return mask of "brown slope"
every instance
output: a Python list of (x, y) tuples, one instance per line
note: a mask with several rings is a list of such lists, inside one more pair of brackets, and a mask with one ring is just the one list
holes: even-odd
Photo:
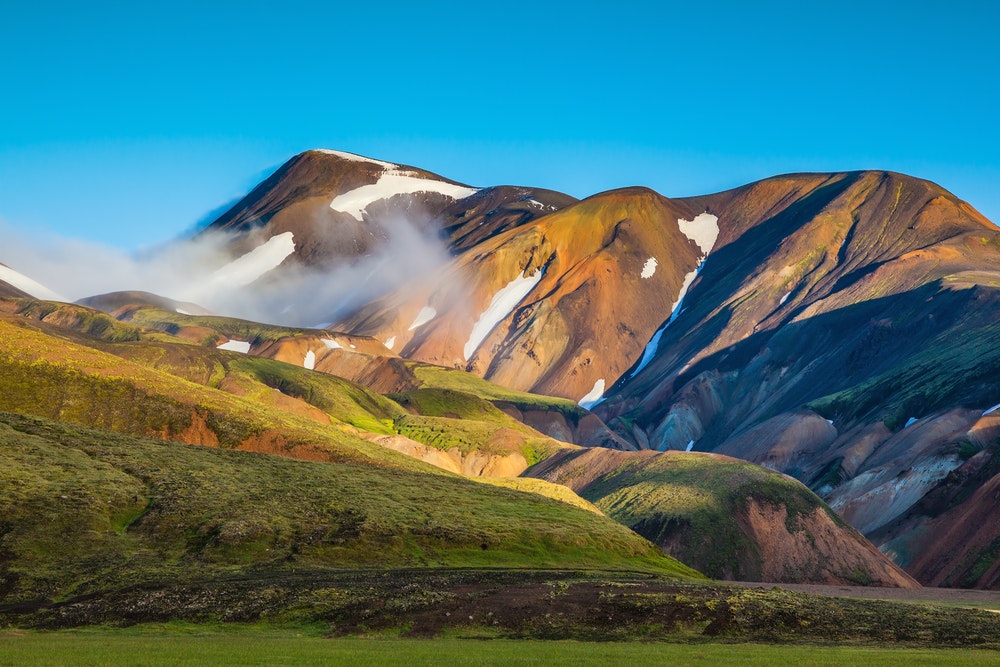
[[(336, 326), (348, 331), (394, 341), (405, 357), (468, 370), (507, 387), (579, 400), (601, 382), (608, 386), (624, 373), (674, 305), (686, 276), (697, 267), (702, 250), (679, 230), (678, 219), (692, 219), (699, 212), (641, 187), (605, 193), (493, 236), (451, 261), (435, 284), (415, 286), (370, 304)], [(478, 346), (467, 348), (475, 325), (496, 295), (515, 280), (534, 277), (540, 281), (511, 309), (500, 309), (501, 319)], [(437, 316), (421, 326), (410, 328), (424, 307), (433, 307)], [(660, 264), (649, 278), (642, 277), (644, 267), (652, 257)]]
[(491, 235), (559, 209), (575, 201), (572, 197), (547, 190), (503, 186), (486, 188), (460, 200), (439, 193), (423, 192), (396, 195), (370, 205), (359, 220), (350, 214), (332, 210), (329, 205), (336, 196), (376, 183), (387, 170), (394, 170), (431, 182), (462, 185), (433, 173), (410, 166), (393, 164), (335, 151), (311, 150), (295, 156), (225, 213), (207, 227), (206, 231), (236, 234), (237, 242), (233, 252), (245, 252), (270, 237), (292, 231), (296, 246), (294, 258), (307, 265), (334, 265), (370, 254), (382, 248), (397, 231), (398, 225), (405, 224), (432, 238), (440, 238), (443, 247), (458, 252)]
[(599, 448), (575, 452), (563, 451), (528, 470), (529, 475), (565, 484), (606, 513), (675, 555), (681, 554), (705, 573), (717, 578), (784, 583), (863, 584), (894, 587), (916, 588), (917, 584), (854, 530), (845, 524), (808, 489), (791, 478), (729, 457), (692, 453), (616, 452)]
[[(697, 449), (725, 453), (772, 466), (811, 484), (855, 525), (869, 534), (891, 524), (962, 464), (954, 449), (975, 427), (982, 411), (1000, 400), (1000, 357), (996, 352), (1000, 333), (991, 314), (1000, 306), (1000, 231), (967, 205), (929, 182), (882, 171), (781, 177), (719, 195), (692, 199), (719, 215), (720, 239), (685, 301), (686, 310), (663, 336), (656, 358), (630, 382), (620, 384), (596, 411), (616, 428), (655, 448), (682, 448), (693, 439)], [(915, 426), (901, 430), (913, 417)]]

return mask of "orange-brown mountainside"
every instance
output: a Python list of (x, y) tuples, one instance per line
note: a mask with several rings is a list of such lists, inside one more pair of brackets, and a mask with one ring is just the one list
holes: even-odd
[[(694, 211), (642, 188), (605, 193), (491, 237), (452, 260), (432, 283), (412, 286), (375, 302), (336, 324), (337, 328), (393, 341), (404, 357), (468, 370), (507, 387), (581, 400), (597, 387), (608, 386), (628, 369), (678, 299), (687, 275), (695, 270), (704, 251), (679, 228), (678, 220), (698, 217)], [(422, 323), (420, 314), (432, 312), (434, 317)]]
[(918, 587), (917, 583), (844, 522), (807, 488), (789, 477), (728, 457), (710, 454), (670, 452), (623, 452), (600, 449), (560, 452), (529, 470), (527, 474), (567, 485), (596, 506), (687, 563), (716, 578), (787, 583), (859, 584), (892, 587)]
[[(707, 450), (741, 457), (793, 475), (820, 493), (856, 527), (882, 543), (918, 504), (965, 464), (964, 456), (986, 447), (982, 413), (1000, 401), (1000, 326), (993, 321), (1000, 303), (1000, 232), (967, 204), (930, 182), (887, 172), (784, 175), (718, 194), (670, 200), (640, 188), (601, 194), (578, 203), (519, 200), (534, 216), (512, 217), (510, 201), (485, 202), (487, 190), (443, 204), (434, 223), (452, 256), (435, 279), (416, 280), (365, 305), (338, 323), (345, 330), (387, 341), (401, 356), (469, 370), (500, 384), (592, 403), (606, 394), (594, 410), (635, 448)], [(718, 237), (703, 245), (681, 225), (711, 215)], [(918, 537), (893, 552), (904, 566), (917, 561), (927, 546)], [(381, 167), (373, 167), (359, 182), (369, 183)], [(360, 163), (338, 161), (338, 169), (356, 169)], [(377, 207), (366, 213), (366, 222), (380, 214)], [(979, 502), (973, 493), (960, 502)]]
[[(235, 249), (245, 253), (261, 240), (292, 231), (296, 245), (295, 260), (306, 265), (327, 265), (334, 261), (347, 262), (379, 250), (405, 221), (408, 225), (457, 248), (467, 247), (494, 233), (558, 209), (575, 201), (572, 197), (551, 191), (511, 187), (471, 188), (418, 168), (373, 160), (338, 151), (312, 150), (295, 156), (210, 225), (206, 231), (244, 234)], [(344, 195), (343, 205), (336, 203)]]
[[(933, 184), (895, 173), (859, 173), (779, 177), (722, 194), (691, 199), (689, 205), (706, 208), (719, 216), (720, 238), (685, 300), (685, 311), (666, 329), (649, 364), (613, 388), (595, 412), (641, 447), (719, 452), (757, 462), (797, 477), (819, 492), (846, 520), (879, 543), (908, 512), (964, 465), (964, 458), (994, 443), (999, 433), (987, 411), (1000, 400), (1000, 329), (996, 317), (1000, 303), (1000, 231), (970, 207)], [(901, 564), (917, 563), (932, 545), (931, 533), (912, 534), (905, 551), (894, 551)], [(966, 558), (962, 542), (949, 547), (956, 560)], [(982, 502), (973, 494), (960, 502)]]

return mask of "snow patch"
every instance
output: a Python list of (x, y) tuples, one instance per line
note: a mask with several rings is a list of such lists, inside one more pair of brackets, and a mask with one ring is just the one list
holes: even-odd
[(832, 426), (833, 424), (834, 426), (834, 421), (830, 419), (826, 419), (827, 423)]
[(658, 330), (647, 344), (645, 348), (639, 364), (629, 377), (635, 377), (641, 370), (647, 366), (655, 355), (661, 338), (666, 329), (672, 324), (682, 311), (682, 303), (688, 290), (696, 277), (698, 273), (698, 268), (686, 275), (679, 292), (677, 301), (673, 304), (670, 317), (666, 323)]
[(401, 194), (412, 194), (422, 192), (439, 193), (457, 200), (470, 196), (479, 190), (477, 189), (436, 180), (421, 178), (410, 173), (387, 169), (376, 183), (363, 186), (338, 195), (328, 204), (332, 210), (352, 215), (359, 221), (363, 221), (363, 213), (371, 203)]
[(34, 280), (4, 265), (0, 264), (0, 280), (5, 282), (37, 299), (65, 302), (66, 300), (58, 294)]
[(779, 300), (779, 305), (784, 305), (793, 292), (789, 291), (781, 297), (780, 302)]
[(595, 406), (603, 400), (603, 394), (605, 390), (605, 379), (600, 377), (595, 383), (592, 389), (577, 402), (582, 407), (589, 410)]
[(388, 170), (394, 170), (399, 169), (399, 165), (383, 161), (373, 159), (352, 153), (328, 149), (317, 149), (317, 152), (336, 156), (342, 159), (357, 162), (369, 163), (378, 165)]
[(342, 345), (335, 340), (326, 338), (320, 340), (328, 349), (342, 349)]
[(190, 316), (192, 314), (189, 312), (179, 308), (175, 308), (175, 312), (179, 314), (186, 315)]
[(1000, 409), (1000, 404), (997, 404), (988, 409), (984, 411), (983, 410), (982, 416), (985, 416), (990, 414)]
[(919, 421), (917, 418), (912, 417), (907, 420), (903, 428), (907, 428), (912, 425)]
[(269, 271), (281, 264), (295, 249), (292, 232), (286, 232), (272, 237), (265, 243), (230, 263), (215, 271), (210, 278), (210, 282), (214, 284), (225, 283), (232, 287), (244, 286), (250, 284)]
[(534, 288), (542, 280), (542, 271), (538, 270), (531, 277), (521, 274), (496, 293), (473, 327), (468, 340), (464, 346), (464, 359), (468, 361), (492, 330), (511, 313), (514, 309)]
[(695, 443), (695, 440), (690, 440), (686, 447), (685, 451), (688, 452), (692, 451)]
[(216, 347), (219, 349), (237, 352), (245, 354), (249, 353), (251, 344), (249, 342), (234, 340), (230, 340)]
[(308, 350), (306, 354), (303, 363), (303, 367), (310, 370), (315, 370), (316, 355), (312, 350)]
[(716, 243), (719, 233), (718, 220), (717, 216), (703, 212), (690, 221), (678, 218), (678, 227), (683, 234), (696, 243), (705, 255), (709, 254)]
[(412, 331), (435, 318), (437, 313), (436, 309), (430, 306), (425, 306), (420, 311), (411, 325), (408, 327), (408, 331)]
[(655, 257), (649, 257), (646, 261), (641, 272), (641, 278), (646, 279), (651, 278), (655, 273), (658, 263)]
[(396, 336), (392, 336), (385, 341), (384, 344), (388, 349), (392, 350), (395, 344), (396, 340)]

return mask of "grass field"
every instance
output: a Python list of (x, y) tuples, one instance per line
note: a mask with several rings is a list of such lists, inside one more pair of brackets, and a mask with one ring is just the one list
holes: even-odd
[(996, 651), (974, 650), (705, 643), (692, 644), (549, 641), (478, 640), (455, 638), (424, 640), (389, 638), (368, 639), (358, 638), (324, 639), (307, 630), (300, 632), (238, 627), (228, 631), (209, 632), (192, 626), (177, 626), (106, 630), (0, 633), (0, 667), (30, 665), (37, 667), (173, 665), (177, 666), (326, 665), (367, 665), (412, 667), (416, 665), (501, 665), (505, 666), (571, 664), (575, 666), (627, 664), (714, 665), (739, 664), (743, 667), (790, 664), (805, 666), (881, 665), (955, 665), (995, 665), (999, 656)]

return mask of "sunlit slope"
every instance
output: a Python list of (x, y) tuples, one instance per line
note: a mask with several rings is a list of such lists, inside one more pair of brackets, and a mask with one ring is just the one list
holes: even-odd
[(338, 328), (392, 342), (404, 357), (467, 370), (507, 387), (573, 399), (597, 400), (603, 387), (610, 387), (640, 355), (647, 342), (678, 302), (701, 259), (710, 249), (715, 236), (692, 233), (682, 221), (694, 221), (703, 212), (665, 198), (643, 187), (603, 193), (487, 238), (454, 258), (433, 280), (408, 285), (336, 323)]
[(583, 568), (642, 570), (675, 576), (698, 576), (616, 522), (566, 503), (451, 476), (385, 466), (380, 462), (315, 463), (273, 456), (156, 441), (32, 417), (0, 413), (0, 510), (3, 520), (0, 601), (56, 600), (137, 585), (158, 586), (236, 576), (272, 582), (294, 571), (329, 568), (442, 567)]
[(593, 449), (560, 453), (529, 470), (530, 475), (566, 485), (606, 513), (662, 547), (668, 552), (715, 578), (786, 583), (852, 584), (911, 587), (917, 584), (835, 514), (806, 487), (791, 478), (744, 461), (716, 455), (674, 452), (621, 452)]

